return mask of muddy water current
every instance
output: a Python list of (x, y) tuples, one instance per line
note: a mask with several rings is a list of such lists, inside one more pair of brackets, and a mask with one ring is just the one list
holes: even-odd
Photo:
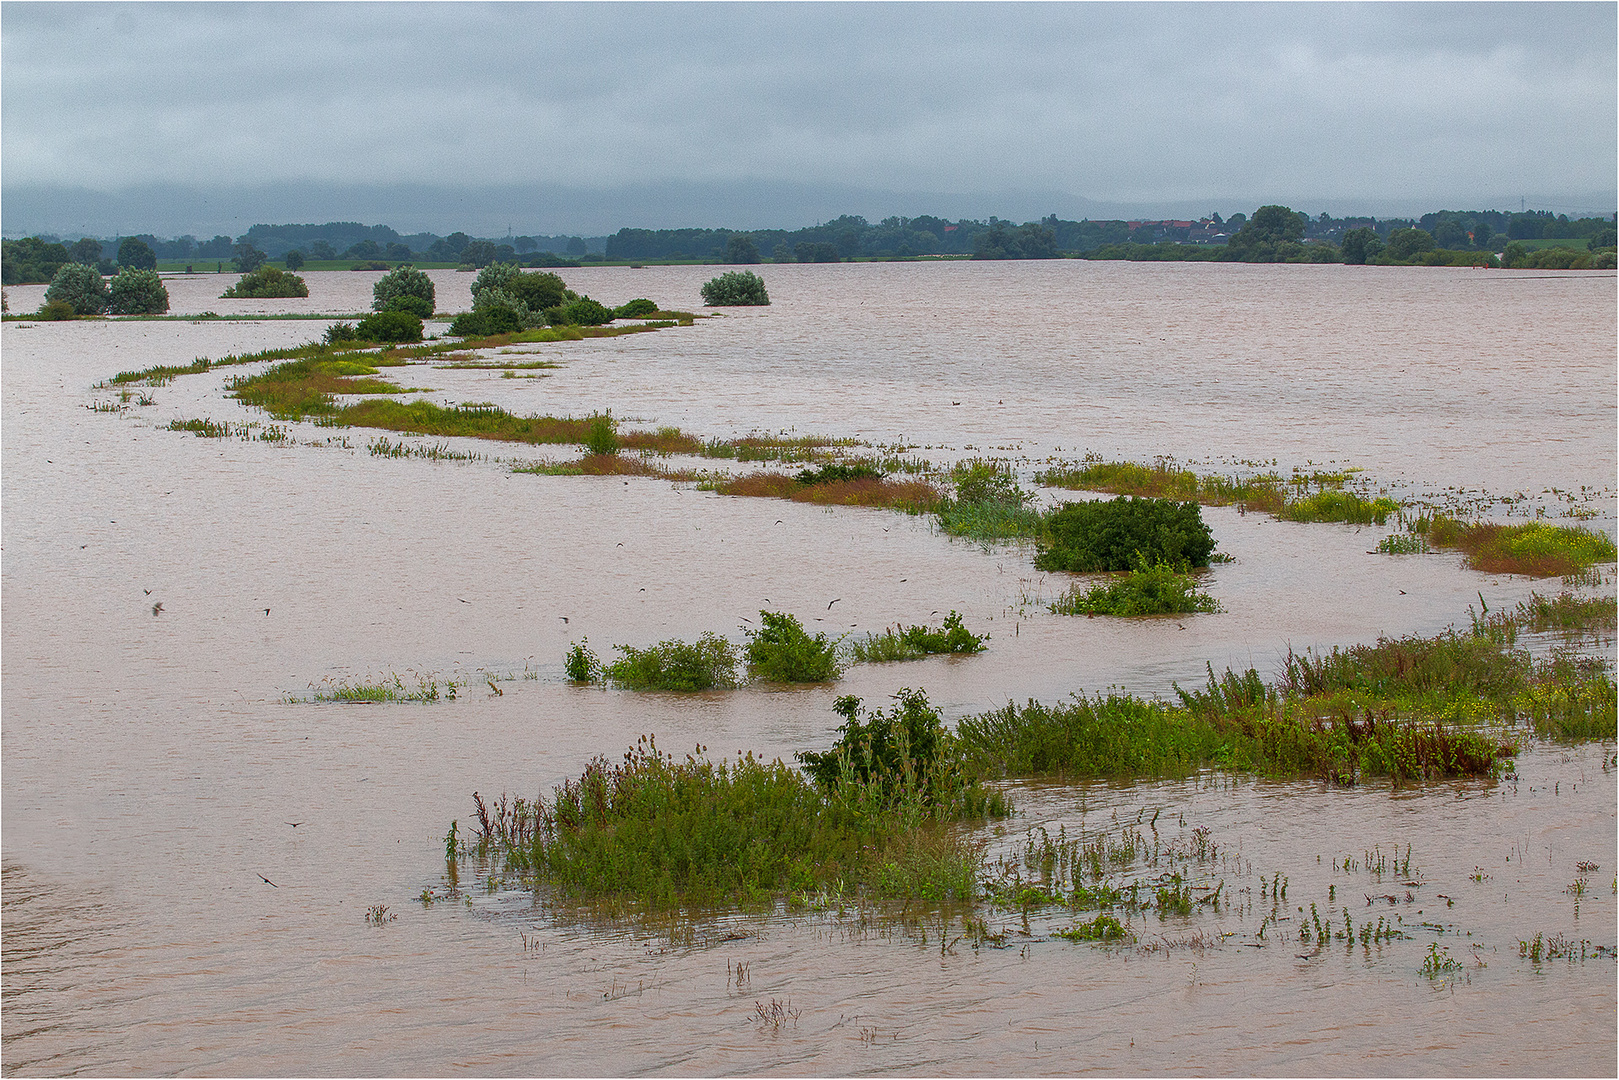
[[(126, 403), (95, 384), (119, 371), (308, 342), (323, 320), (5, 323), (3, 345), (3, 1049), (7, 1074), (1249, 1073), (1264, 1074), (1615, 1074), (1616, 747), (1525, 741), (1514, 772), (1498, 780), (1346, 789), (1218, 774), (1144, 784), (1013, 785), (1017, 816), (982, 831), (989, 861), (1015, 860), (1031, 830), (1118, 839), (1129, 829), (1162, 858), (1118, 868), (1119, 880), (1157, 881), (1171, 864), (1221, 899), (1181, 916), (1132, 915), (1135, 944), (1103, 947), (1054, 936), (1081, 916), (983, 910), (991, 937), (967, 935), (960, 910), (894, 916), (843, 908), (704, 915), (659, 926), (550, 915), (528, 894), (463, 867), (457, 893), (445, 882), (444, 832), (470, 817), (472, 792), (534, 796), (651, 731), (665, 750), (785, 754), (829, 745), (841, 693), (879, 703), (903, 687), (922, 687), (948, 717), (1115, 686), (1161, 696), (1230, 665), (1274, 676), (1286, 652), (1437, 631), (1561, 585), (1468, 571), (1455, 555), (1369, 555), (1387, 529), (1285, 523), (1227, 508), (1204, 512), (1229, 561), (1208, 577), (1221, 614), (1134, 621), (1056, 617), (1042, 605), (1069, 583), (1034, 571), (1028, 550), (951, 541), (920, 516), (719, 496), (658, 480), (513, 474), (511, 464), (571, 453), (463, 440), (403, 440), (482, 456), (454, 461), (372, 455), (373, 432), (290, 423), (279, 442), (224, 389), (232, 368), (179, 378)], [(676, 425), (707, 438), (769, 431), (856, 437), (941, 464), (972, 455), (1013, 459), (1026, 483), (1047, 459), (1174, 457), (1204, 471), (1358, 467), (1375, 488), (1510, 520), (1583, 521), (1613, 534), (1616, 479), (1616, 298), (1612, 274), (1336, 267), (1155, 266), (1064, 263), (763, 266), (774, 304), (655, 333), (518, 348), (554, 369), (397, 371), (433, 399), (575, 416), (606, 407), (630, 426)], [(586, 636), (598, 651), (715, 631), (735, 639), (763, 607), (797, 613), (812, 630), (858, 633), (960, 613), (991, 640), (980, 656), (853, 668), (837, 685), (676, 696), (574, 688), (560, 671), (567, 645)], [(171, 279), (174, 312), (355, 314), (367, 308), (376, 274), (311, 273), (309, 300), (223, 301), (219, 276)], [(612, 305), (639, 296), (693, 311), (711, 267), (562, 270), (570, 286)], [(391, 677), (464, 681), (453, 702), (349, 705), (310, 701), (319, 688)], [(1369, 944), (1306, 945), (1299, 928), (1348, 919), (1399, 928)], [(467, 308), (470, 275), (435, 271), (441, 312)], [(220, 440), (167, 430), (171, 419), (259, 425)], [(12, 287), (10, 310), (32, 310), (43, 288)], [(1570, 948), (1520, 955), (1537, 936)]]

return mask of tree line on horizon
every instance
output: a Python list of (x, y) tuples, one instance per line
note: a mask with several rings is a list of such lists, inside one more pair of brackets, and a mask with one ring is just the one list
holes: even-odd
[(559, 235), (478, 238), (464, 232), (400, 234), (389, 226), (342, 222), (254, 226), (237, 239), (219, 234), (204, 242), (191, 235), (165, 239), (143, 233), (110, 242), (87, 237), (70, 244), (51, 234), (4, 241), (0, 278), (5, 285), (49, 281), (64, 263), (84, 263), (108, 276), (125, 267), (150, 269), (159, 261), (231, 262), (236, 273), (248, 273), (272, 258), (295, 270), (310, 261), (356, 261), (382, 269), (408, 262), (483, 267), (496, 262), (560, 268), (591, 262), (686, 261), (749, 264), (952, 256), (985, 259), (1037, 259), (1076, 256), (1102, 259), (1376, 263), (1461, 261), (1464, 254), (1506, 251), (1508, 266), (1541, 257), (1530, 248), (1550, 239), (1598, 253), (1614, 245), (1615, 217), (1570, 218), (1545, 211), (1437, 211), (1415, 219), (1317, 216), (1269, 205), (1249, 216), (1212, 214), (1196, 221), (1064, 220), (1053, 214), (1035, 222), (891, 216), (875, 223), (854, 214), (798, 230), (665, 229), (624, 228), (605, 238)]

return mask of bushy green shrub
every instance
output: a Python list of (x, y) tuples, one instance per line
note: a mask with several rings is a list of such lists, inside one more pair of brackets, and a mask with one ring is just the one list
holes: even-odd
[(853, 464), (835, 463), (826, 463), (814, 469), (805, 468), (796, 475), (795, 480), (800, 485), (813, 485), (846, 482), (865, 479), (882, 479), (885, 475), (883, 471), (871, 464), (858, 462)]
[(423, 335), (423, 324), (420, 318), (407, 312), (390, 310), (372, 314), (360, 320), (354, 328), (354, 339), (382, 343), (396, 343), (421, 342)]
[(1207, 594), (1199, 591), (1194, 578), (1165, 563), (1143, 564), (1122, 576), (1095, 584), (1083, 592), (1077, 586), (1049, 606), (1052, 613), (1133, 617), (1137, 616), (1217, 612), (1219, 603)]
[(542, 272), (538, 273), (520, 273), (509, 278), (504, 287), (511, 294), (524, 302), (531, 311), (539, 312), (551, 307), (563, 305), (568, 299), (566, 286), (562, 278), (555, 273)]
[(901, 805), (946, 819), (1004, 815), (1008, 810), (1003, 796), (983, 789), (975, 777), (963, 773), (961, 756), (943, 725), (939, 711), (930, 705), (924, 692), (906, 688), (896, 693), (894, 708), (871, 710), (862, 721), (860, 698), (844, 695), (833, 707), (844, 720), (837, 743), (826, 752), (801, 752), (796, 756), (808, 774), (833, 800), (875, 810)]
[(77, 314), (72, 304), (62, 300), (53, 300), (43, 303), (36, 316), (44, 321), (66, 321), (75, 319)]
[[(405, 310), (421, 318), (430, 317), (435, 309), (436, 295), (434, 284), (427, 274), (409, 265), (401, 265), (378, 280), (373, 287), (373, 309), (377, 311), (394, 310)], [(402, 300), (407, 301), (409, 306), (400, 306)]]
[(112, 314), (123, 315), (148, 315), (166, 313), (169, 308), (169, 295), (156, 270), (125, 267), (116, 275), (111, 284), (109, 309)]
[(99, 315), (106, 311), (110, 302), (108, 286), (101, 275), (95, 268), (79, 263), (67, 263), (59, 268), (46, 291), (45, 298), (46, 303), (58, 302), (68, 304), (76, 316)]
[(760, 611), (762, 627), (749, 633), (746, 655), (749, 672), (753, 677), (774, 682), (825, 682), (837, 679), (842, 672), (836, 653), (836, 643), (823, 632), (811, 637), (796, 617), (789, 614)]
[(627, 646), (616, 646), (622, 657), (602, 670), (605, 680), (626, 689), (642, 691), (653, 690), (695, 691), (735, 688), (738, 684), (736, 674), (737, 652), (732, 643), (710, 632), (703, 634), (694, 644), (672, 639), (644, 649)]
[(340, 321), (327, 328), (324, 337), (324, 342), (329, 345), (345, 342), (351, 342), (356, 340), (354, 324)]
[[(587, 297), (583, 297), (572, 301), (558, 309), (558, 318), (547, 320), (553, 325), (599, 326), (612, 321), (614, 317), (613, 312), (598, 302)], [(547, 309), (548, 316), (553, 309)]]
[(450, 333), (463, 337), (488, 337), (493, 334), (513, 334), (526, 327), (533, 319), (526, 303), (498, 288), (485, 288), (470, 311), (464, 311), (450, 322)]
[(513, 282), (523, 275), (520, 267), (514, 263), (494, 262), (483, 267), (470, 286), (475, 308), (479, 306), (480, 298), (486, 290), (498, 290), (504, 293), (510, 293)]
[(706, 306), (762, 306), (770, 303), (763, 280), (751, 271), (732, 271), (724, 273), (704, 284), (700, 290)]
[(281, 268), (261, 264), (257, 269), (244, 274), (240, 280), (222, 294), (220, 298), (274, 298), (305, 297), (309, 295), (307, 286), (302, 278)]
[(932, 654), (975, 653), (984, 650), (984, 638), (966, 631), (961, 614), (952, 610), (940, 630), (918, 625), (886, 631), (881, 635), (868, 634), (865, 640), (852, 643), (849, 656), (856, 662), (884, 662), (916, 660)]
[(601, 677), (602, 669), (599, 660), (588, 648), (588, 637), (572, 644), (565, 660), (564, 667), (565, 673), (570, 681), (578, 683), (587, 683), (596, 681)]
[(656, 313), (659, 309), (658, 305), (649, 299), (637, 298), (629, 301), (612, 310), (615, 318), (643, 318)]
[(425, 320), (433, 315), (433, 304), (419, 296), (411, 295), (399, 295), (391, 298), (382, 310), (389, 311), (401, 311)]
[(1130, 570), (1143, 561), (1179, 568), (1208, 566), (1216, 544), (1197, 503), (1121, 496), (1116, 499), (1064, 504), (1045, 517), (1046, 539), (1034, 557), (1037, 569), (1082, 572)]

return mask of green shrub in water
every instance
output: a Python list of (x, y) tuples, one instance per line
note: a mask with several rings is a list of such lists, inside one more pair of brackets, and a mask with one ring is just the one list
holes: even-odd
[(770, 303), (763, 280), (751, 271), (730, 271), (713, 278), (702, 286), (701, 293), (706, 306), (762, 306)]
[(918, 625), (886, 631), (881, 635), (868, 634), (865, 640), (853, 643), (850, 648), (851, 658), (857, 662), (884, 662), (916, 660), (932, 654), (976, 653), (983, 650), (985, 639), (966, 630), (961, 615), (953, 609), (940, 630)]
[(1035, 567), (1047, 571), (1092, 572), (1130, 570), (1143, 560), (1153, 565), (1164, 564), (1177, 568), (1208, 566), (1215, 546), (1211, 531), (1201, 518), (1200, 506), (1194, 502), (1120, 496), (1116, 499), (1064, 504), (1045, 518), (1046, 541), (1035, 556)]
[(594, 682), (601, 678), (602, 670), (599, 660), (588, 647), (588, 637), (578, 642), (572, 643), (564, 663), (565, 674), (571, 682), (580, 683)]
[(114, 278), (110, 285), (108, 310), (115, 315), (149, 315), (166, 313), (169, 308), (169, 295), (156, 270), (124, 267)]
[(356, 340), (384, 343), (398, 343), (421, 342), (423, 334), (422, 318), (404, 311), (388, 310), (366, 316), (355, 325), (353, 333)]
[(590, 419), (582, 446), (589, 455), (614, 455), (618, 453), (620, 446), (613, 421), (610, 414), (595, 414)]
[(625, 689), (641, 691), (657, 690), (694, 691), (735, 688), (739, 683), (736, 675), (737, 651), (732, 643), (710, 632), (703, 634), (694, 644), (672, 639), (644, 649), (621, 645), (616, 647), (623, 657), (602, 669), (604, 680)]
[(656, 313), (659, 309), (658, 305), (649, 299), (637, 298), (629, 301), (614, 309), (613, 313), (616, 318), (643, 318)]
[(436, 296), (434, 284), (427, 274), (409, 265), (401, 265), (378, 280), (373, 287), (373, 309), (377, 311), (404, 310), (423, 318), (429, 318), (435, 310)]
[(69, 306), (72, 314), (67, 317), (97, 315), (105, 312), (110, 302), (109, 290), (102, 276), (96, 268), (79, 263), (67, 263), (58, 269), (45, 294), (45, 303), (61, 303)]
[(1142, 562), (1133, 570), (1119, 577), (1095, 584), (1082, 593), (1078, 585), (1049, 606), (1052, 613), (1074, 615), (1138, 616), (1218, 612), (1221, 608), (1214, 598), (1198, 590), (1196, 580), (1164, 562), (1149, 566)]
[(760, 611), (762, 626), (757, 631), (749, 631), (746, 658), (750, 676), (772, 682), (793, 683), (826, 682), (836, 680), (842, 672), (836, 653), (836, 643), (823, 632), (810, 636), (796, 617), (789, 614)]

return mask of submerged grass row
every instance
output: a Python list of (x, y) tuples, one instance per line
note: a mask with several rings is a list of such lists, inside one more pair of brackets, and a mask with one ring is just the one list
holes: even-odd
[[(474, 849), (559, 896), (588, 900), (614, 897), (658, 905), (774, 902), (807, 893), (940, 902), (1006, 894), (1025, 886), (983, 881), (978, 843), (961, 825), (1010, 812), (993, 782), (1008, 778), (1135, 778), (1183, 775), (1210, 768), (1349, 785), (1384, 776), (1398, 783), (1495, 774), (1517, 753), (1516, 727), (1570, 740), (1615, 737), (1616, 686), (1601, 664), (1559, 658), (1537, 661), (1488, 632), (1452, 632), (1430, 638), (1410, 637), (1326, 653), (1289, 656), (1282, 678), (1268, 684), (1252, 670), (1216, 676), (1170, 703), (1115, 691), (1051, 706), (1032, 701), (964, 719), (951, 731), (921, 691), (901, 691), (890, 709), (865, 710), (852, 696), (838, 700), (839, 738), (830, 749), (798, 754), (800, 768), (743, 754), (732, 761), (710, 761), (699, 750), (681, 761), (657, 751), (649, 737), (617, 762), (598, 759), (547, 798), (498, 802), (493, 811), (478, 798), (479, 832), (470, 844), (448, 837), (451, 858)], [(1178, 877), (1131, 903), (1182, 912), (1203, 901)], [(1085, 940), (1108, 929), (1094, 925), (1074, 931)], [(1076, 849), (1062, 858), (1091, 857)]]
[[(622, 432), (608, 413), (587, 417), (517, 416), (489, 403), (449, 405), (373, 396), (345, 405), (342, 396), (418, 393), (376, 377), (378, 368), (436, 359), (451, 365), (490, 366), (472, 359), (478, 351), (543, 340), (572, 340), (690, 324), (688, 316), (640, 326), (546, 328), (487, 338), (365, 350), (319, 343), (118, 374), (108, 384), (163, 383), (176, 375), (206, 372), (215, 367), (281, 359), (285, 362), (229, 384), (239, 399), (282, 420), (311, 419), (323, 424), (362, 427), (439, 437), (457, 436), (533, 444), (578, 444), (590, 452), (577, 462), (520, 467), (523, 472), (644, 475), (694, 481), (723, 494), (782, 498), (813, 504), (871, 506), (934, 514), (943, 532), (985, 543), (1034, 538), (1066, 570), (1127, 570), (1134, 555), (1156, 563), (1206, 565), (1207, 554), (1123, 550), (1113, 565), (1083, 565), (1064, 553), (1063, 516), (1091, 511), (1082, 504), (1066, 504), (1044, 514), (1034, 508), (1005, 463), (975, 459), (957, 464), (947, 476), (894, 478), (892, 472), (929, 472), (927, 463), (899, 459), (834, 460), (855, 441), (785, 434), (705, 441), (674, 427)], [(1037, 483), (1114, 493), (1144, 502), (1240, 506), (1296, 521), (1384, 525), (1401, 507), (1386, 496), (1371, 497), (1348, 489), (1350, 472), (1264, 473), (1244, 478), (1198, 475), (1164, 459), (1152, 465), (1089, 459), (1078, 466), (1058, 466), (1036, 475)], [(1395, 554), (1448, 546), (1462, 551), (1469, 565), (1482, 571), (1567, 576), (1619, 556), (1611, 539), (1589, 529), (1532, 522), (1520, 525), (1470, 524), (1439, 516), (1413, 518), (1408, 536), (1387, 538), (1379, 548)], [(647, 455), (679, 454), (744, 461), (809, 461), (820, 465), (794, 474), (767, 472), (721, 479), (665, 469), (648, 462), (611, 461), (621, 448)], [(1071, 603), (1119, 613), (1134, 603), (1099, 593)], [(1200, 610), (1180, 582), (1181, 611)], [(1136, 588), (1171, 584), (1142, 579)], [(595, 437), (606, 423), (606, 445)]]

